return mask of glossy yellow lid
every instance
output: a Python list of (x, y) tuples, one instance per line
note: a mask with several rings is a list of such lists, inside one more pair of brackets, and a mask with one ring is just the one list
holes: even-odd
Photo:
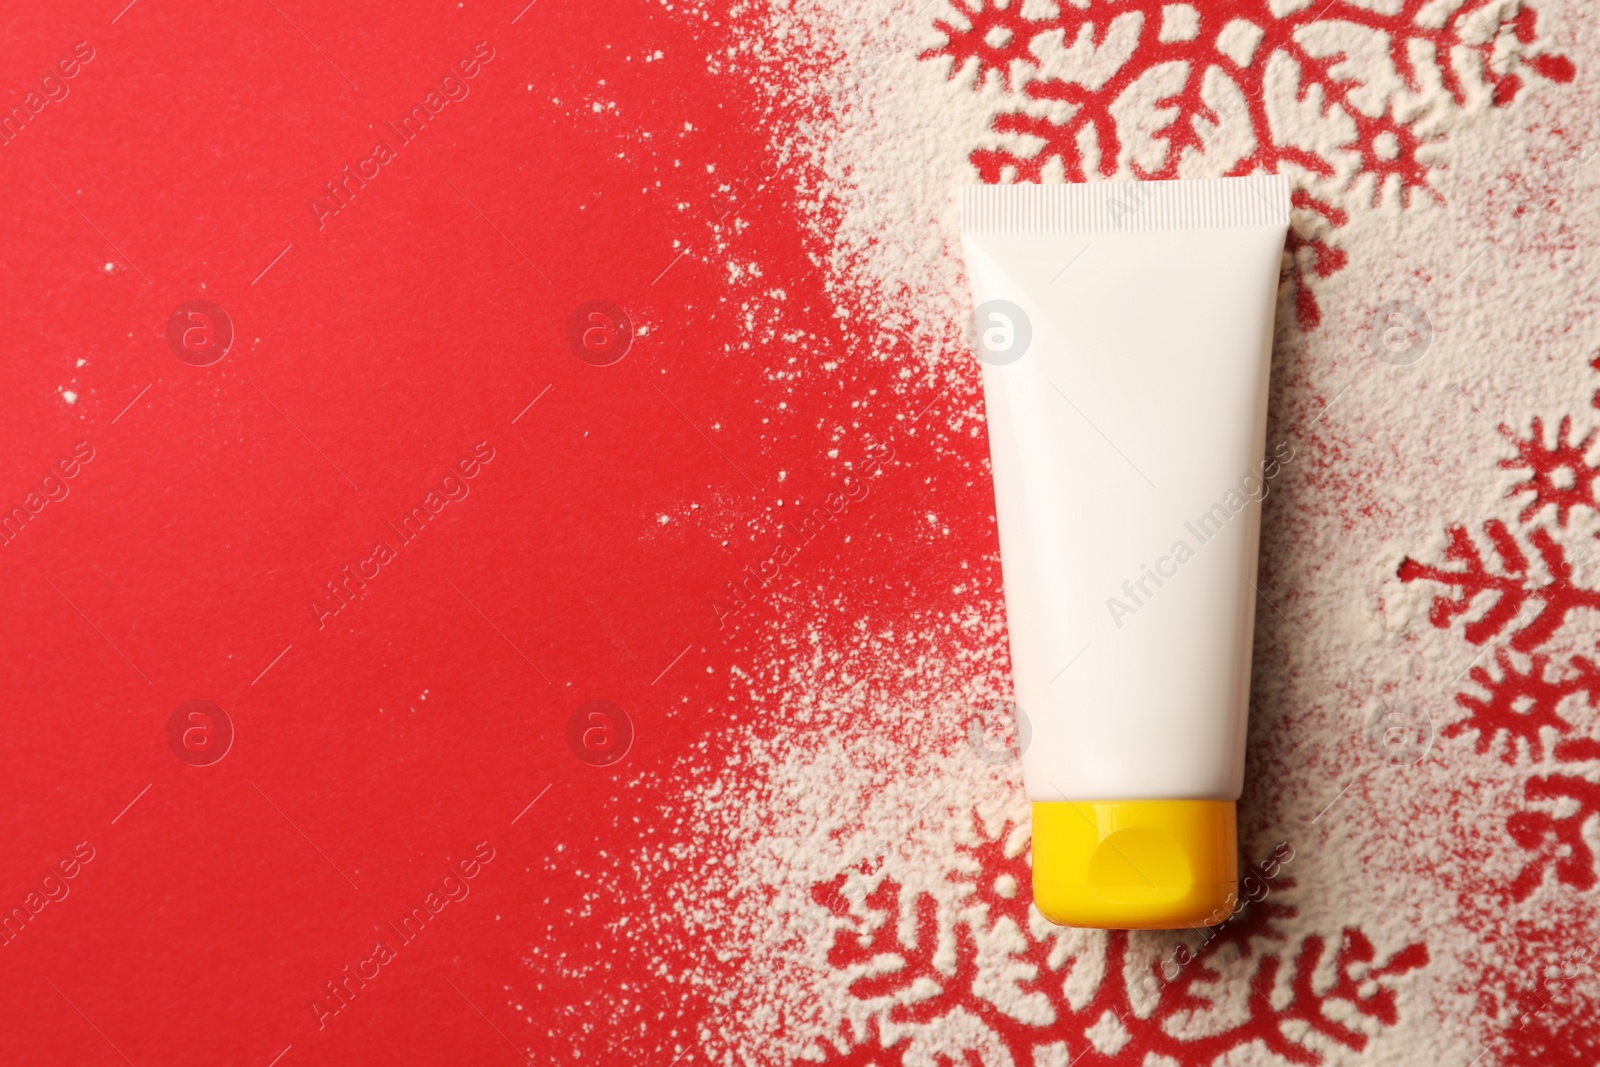
[(1136, 800), (1092, 802), (1035, 802), (1033, 806), (1033, 882), (1036, 907), (1050, 921), (1067, 926), (1124, 929), (1180, 928), (1221, 923), (1231, 914), (1237, 902), (1238, 879), (1235, 802), (1205, 800)]

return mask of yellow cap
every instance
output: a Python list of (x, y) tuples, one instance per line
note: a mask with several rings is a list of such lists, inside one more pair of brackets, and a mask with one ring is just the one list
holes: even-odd
[(1236, 804), (1231, 801), (1193, 800), (1134, 800), (1093, 802), (1035, 802), (1033, 806), (1032, 862), (1035, 905), (1048, 920), (1061, 925), (1116, 929), (1166, 929), (1218, 924), (1228, 918), (1237, 902)]

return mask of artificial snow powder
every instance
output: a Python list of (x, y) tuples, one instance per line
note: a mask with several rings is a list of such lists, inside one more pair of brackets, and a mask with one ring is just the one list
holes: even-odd
[[(1556, 444), (1555, 416), (1570, 414), (1572, 441), (1594, 428), (1596, 272), (1583, 267), (1600, 240), (1593, 89), (1566, 83), (1600, 59), (1579, 37), (1580, 6), (1456, 1), (1415, 4), (1275, 2), (1220, 22), (1200, 5), (1127, 2), (906, 3), (830, 0), (772, 6), (755, 74), (801, 110), (774, 143), (794, 164), (838, 305), (925, 359), (904, 397), (943, 396), (936, 415), (958, 441), (982, 419), (976, 364), (963, 343), (967, 302), (956, 227), (955, 190), (977, 180), (1099, 180), (1283, 171), (1298, 189), (1276, 340), (1269, 442), (1290, 441), (1298, 456), (1265, 504), (1246, 795), (1240, 806), (1241, 851), (1264, 894), (1213, 941), (1202, 931), (1117, 934), (1054, 929), (1027, 908), (1027, 811), (1017, 764), (987, 757), (970, 730), (1009, 697), (1002, 603), (985, 593), (961, 612), (861, 624), (848, 648), (805, 623), (837, 608), (803, 603), (769, 625), (769, 666), (736, 679), (736, 696), (763, 722), (730, 751), (702, 751), (685, 766), (696, 841), (667, 864), (676, 920), (723, 952), (697, 979), (718, 1006), (692, 1052), (717, 1063), (839, 1062), (1063, 1064), (1091, 1054), (1120, 1062), (1495, 1063), (1541, 975), (1595, 919), (1595, 905), (1539, 865), (1575, 855), (1507, 833), (1531, 775), (1550, 770), (1529, 748), (1477, 752), (1472, 733), (1445, 736), (1480, 678), (1499, 678), (1502, 657), (1464, 631), (1494, 606), (1476, 601), (1444, 625), (1431, 625), (1440, 580), (1401, 580), (1448, 563), (1453, 526), (1495, 520), (1591, 556), (1599, 523), (1591, 505), (1566, 522), (1517, 492), (1516, 441), (1534, 431)], [(1374, 350), (1392, 304), (1432, 333), (1421, 358), (1400, 361)], [(1369, 725), (1405, 714), (1427, 741), (1397, 755)], [(1593, 647), (1594, 625), (1575, 615), (1540, 654)], [(1600, 993), (1591, 969), (1547, 1012), (1577, 1012)], [(1563, 705), (1592, 737), (1593, 711)], [(1567, 770), (1595, 781), (1594, 762)]]

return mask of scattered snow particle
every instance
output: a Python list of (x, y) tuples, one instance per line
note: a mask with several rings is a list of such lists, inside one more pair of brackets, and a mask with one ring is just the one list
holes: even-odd
[(1013, 37), (1013, 31), (1003, 26), (995, 26), (989, 30), (984, 39), (986, 44), (995, 49), (1003, 49), (1010, 43)]
[(1159, 40), (1164, 43), (1169, 43), (1193, 40), (1198, 36), (1200, 23), (1198, 9), (1188, 4), (1172, 4), (1163, 8)]
[(1116, 1015), (1109, 1008), (1093, 1027), (1085, 1031), (1084, 1035), (1103, 1056), (1114, 1056), (1131, 1040), (1131, 1036)]

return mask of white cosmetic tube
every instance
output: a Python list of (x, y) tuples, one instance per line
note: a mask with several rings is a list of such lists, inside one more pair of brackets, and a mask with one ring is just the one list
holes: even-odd
[(1034, 900), (1045, 917), (1068, 926), (1170, 928), (1221, 922), (1237, 902), (1236, 803), (1243, 781), (1261, 499), (1291, 451), (1264, 455), (1266, 400), (1275, 307), (1290, 206), (1289, 181), (1281, 175), (1203, 180), (965, 187), (961, 196), (961, 231), (975, 309), (972, 343), (981, 356), (1016, 699), (1032, 733), (1022, 758), (1026, 791), (1033, 807)]

